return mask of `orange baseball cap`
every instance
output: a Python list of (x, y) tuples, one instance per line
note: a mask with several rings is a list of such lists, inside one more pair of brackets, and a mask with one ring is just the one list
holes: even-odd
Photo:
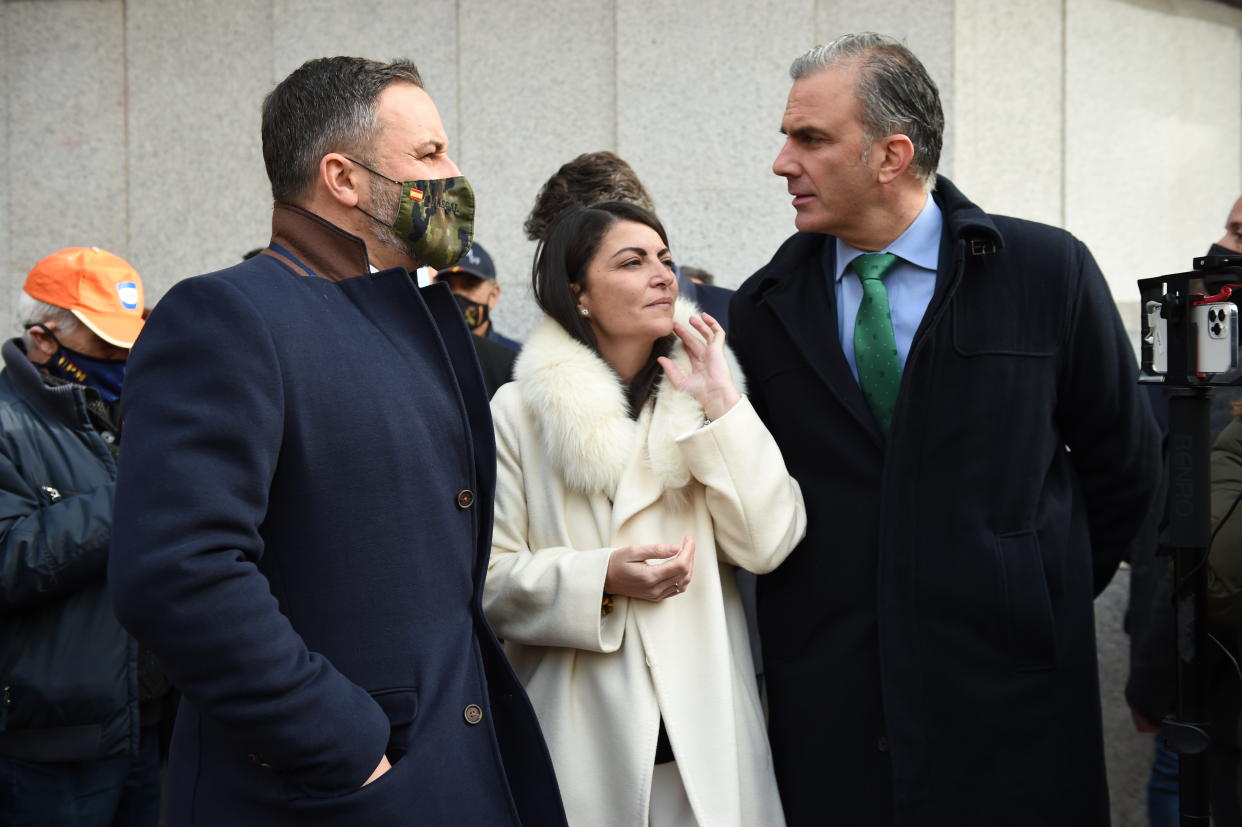
[(71, 247), (50, 255), (36, 264), (29, 272), (23, 289), (32, 298), (68, 310), (101, 339), (117, 347), (131, 349), (143, 326), (144, 298), (142, 281), (136, 270), (122, 258), (96, 247)]

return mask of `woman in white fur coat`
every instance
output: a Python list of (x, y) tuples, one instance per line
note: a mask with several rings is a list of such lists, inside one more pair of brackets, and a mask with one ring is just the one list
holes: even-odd
[(485, 609), (535, 706), (554, 762), (569, 821), (576, 827), (642, 826), (777, 827), (784, 824), (732, 565), (763, 574), (781, 563), (805, 532), (805, 513), (798, 485), (788, 474), (778, 448), (737, 386), (742, 381), (717, 321), (678, 301), (665, 232), (653, 216), (635, 206), (611, 201), (562, 216), (538, 254), (534, 282), (536, 298), (547, 316), (522, 348), (513, 382), (502, 387), (492, 401), (499, 457), (493, 547), (484, 594)]

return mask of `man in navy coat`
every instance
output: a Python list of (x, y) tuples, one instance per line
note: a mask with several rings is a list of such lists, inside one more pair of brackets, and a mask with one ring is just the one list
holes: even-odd
[(278, 85), (263, 103), (263, 149), (275, 200), (272, 241), (262, 254), (229, 269), (180, 282), (160, 301), (131, 357), (123, 403), (125, 435), (116, 499), (116, 526), (109, 570), (118, 615), (137, 638), (158, 653), (183, 696), (171, 756), (171, 825), (564, 824), (555, 778), (533, 711), (482, 616), (480, 594), (490, 547), (495, 452), (488, 404), (468, 330), (446, 286), (419, 288), (410, 271), (420, 265), (445, 266), (460, 256), (472, 236), (473, 194), (448, 154), (442, 122), (412, 63), (335, 58), (309, 61)]
[(1109, 823), (1091, 606), (1138, 531), (1158, 485), (1158, 440), (1129, 343), (1103, 277), (1083, 244), (1059, 229), (985, 213), (936, 172), (944, 123), (937, 89), (916, 57), (890, 37), (849, 35), (798, 58), (782, 126), (786, 139), (772, 169), (787, 180), (799, 231), (739, 290), (732, 303), (731, 336), (756, 404), (803, 488), (810, 520), (805, 541), (775, 573), (759, 579), (759, 608), (775, 765), (789, 824), (942, 827), (1095, 827)]

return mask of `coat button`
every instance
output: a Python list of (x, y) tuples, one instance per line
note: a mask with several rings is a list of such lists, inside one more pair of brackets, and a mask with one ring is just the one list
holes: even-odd
[(459, 491), (456, 497), (456, 503), (459, 508), (464, 509), (468, 509), (474, 504), (475, 498), (474, 492), (468, 489), (464, 489)]
[(877, 749), (881, 752), (888, 752), (889, 748), (889, 743), (887, 738), (884, 734), (877, 737), (876, 742)]
[(465, 707), (463, 715), (466, 722), (471, 725), (477, 725), (483, 720), (483, 711), (479, 705), (475, 704), (470, 704)]

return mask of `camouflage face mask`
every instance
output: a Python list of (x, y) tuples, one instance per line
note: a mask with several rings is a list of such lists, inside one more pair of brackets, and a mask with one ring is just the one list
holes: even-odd
[[(375, 175), (402, 187), (397, 215), (390, 227), (404, 242), (413, 256), (425, 265), (438, 269), (452, 265), (468, 252), (472, 244), (475, 201), (472, 188), (464, 176), (427, 180), (397, 181), (351, 158), (350, 160)], [(386, 223), (363, 210), (370, 217), (380, 223)]]

